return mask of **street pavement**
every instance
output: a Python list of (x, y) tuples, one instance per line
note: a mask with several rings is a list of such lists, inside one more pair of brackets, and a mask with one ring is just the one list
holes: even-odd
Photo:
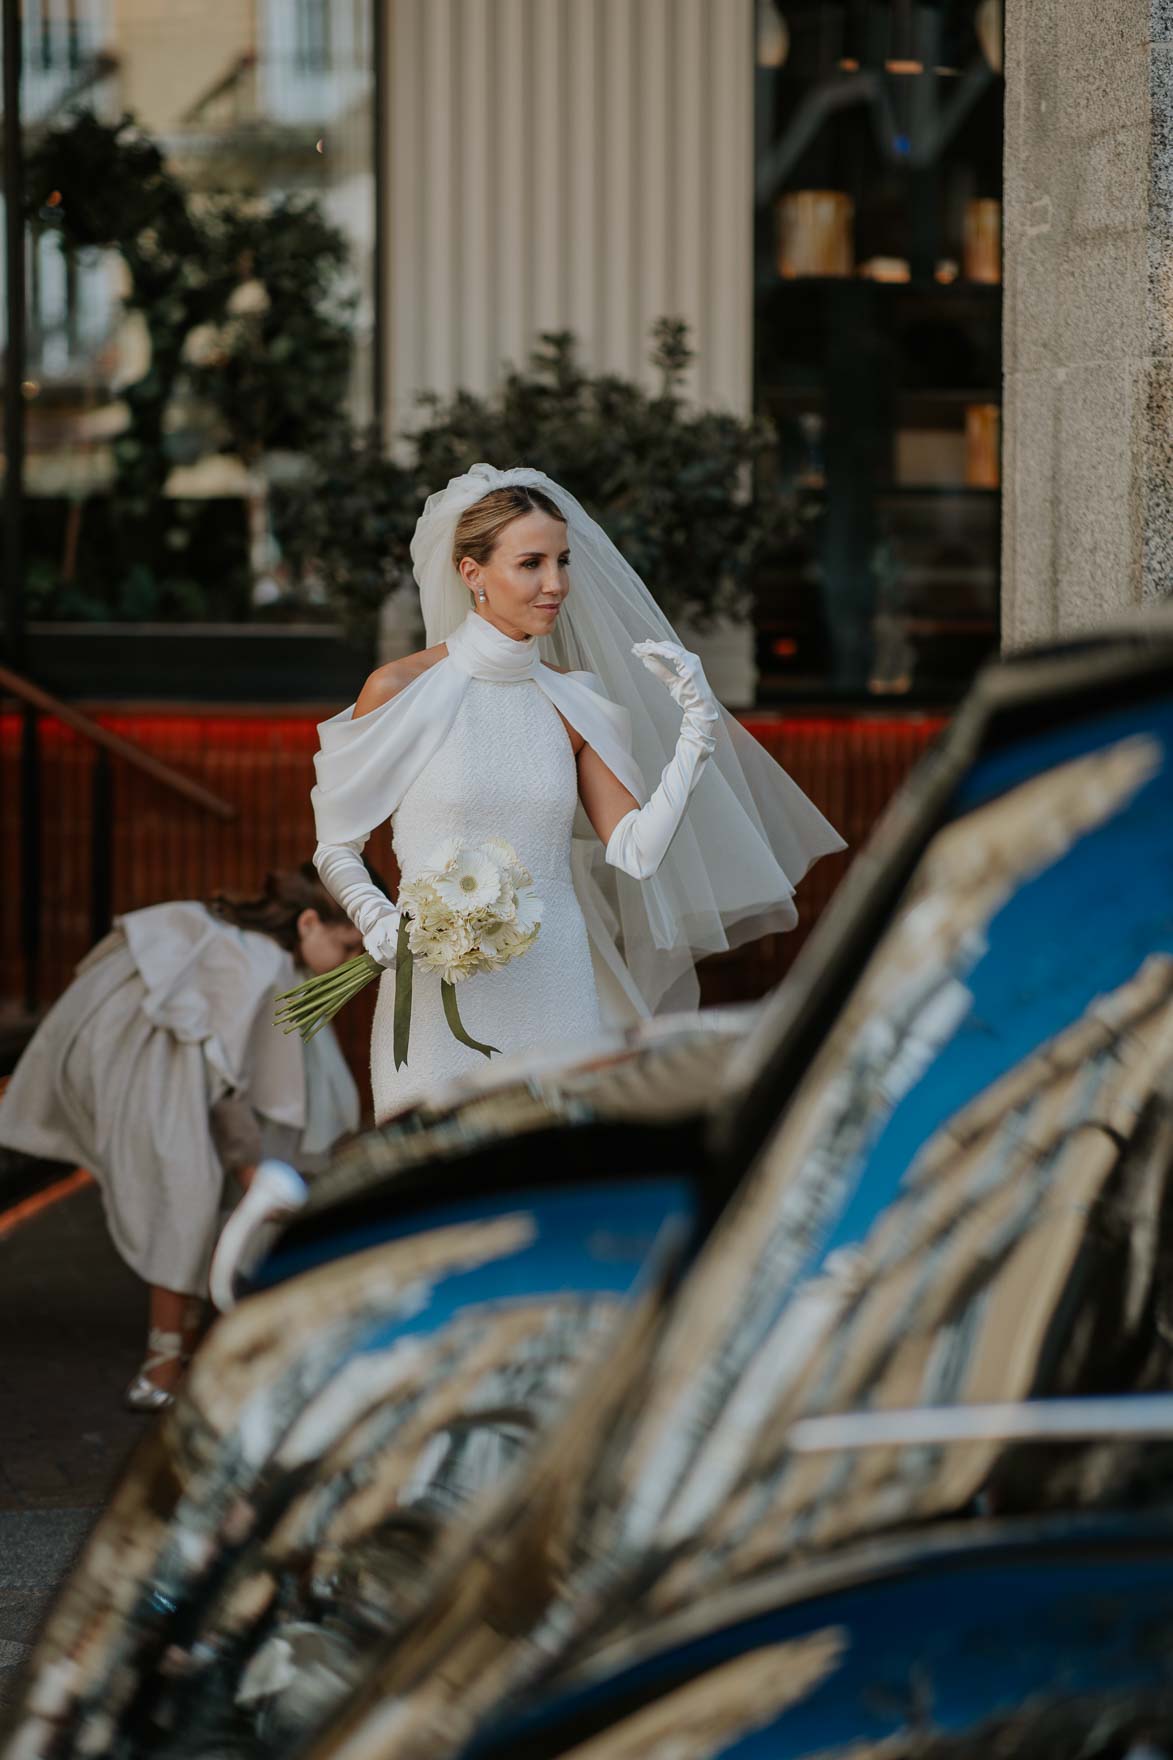
[(110, 1246), (96, 1187), (90, 1185), (53, 1204), (0, 1239), (0, 1707), (6, 1703), (52, 1593), (112, 1489), (128, 1453), (150, 1422), (121, 1409), (121, 1393), (141, 1358), (145, 1336), (145, 1290)]

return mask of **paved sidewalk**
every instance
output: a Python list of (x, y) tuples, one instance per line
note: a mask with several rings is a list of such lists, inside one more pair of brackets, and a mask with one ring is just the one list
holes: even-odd
[(19, 1677), (54, 1587), (66, 1573), (94, 1518), (94, 1510), (0, 1510), (0, 1712), (17, 1697)]
[(145, 1332), (146, 1292), (110, 1246), (96, 1189), (89, 1186), (47, 1209), (0, 1242), (0, 1705), (55, 1587), (114, 1484), (128, 1454), (149, 1422), (121, 1409), (121, 1392), (141, 1358)]

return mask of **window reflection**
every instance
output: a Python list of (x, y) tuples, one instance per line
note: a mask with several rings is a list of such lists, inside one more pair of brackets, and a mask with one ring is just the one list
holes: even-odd
[[(794, 1448), (795, 1426), (813, 1418), (1164, 1391), (1171, 1371), (1167, 1289), (1173, 1165), (1168, 1082), (1173, 1060), (1173, 931), (1162, 881), (1173, 846), (1173, 706), (1163, 699), (1013, 742), (972, 770), (956, 796), (954, 815), (931, 840), (894, 915), (761, 1158), (733, 1224), (696, 1271), (656, 1376), (667, 1386), (692, 1363), (698, 1403), (715, 1364), (731, 1397), (720, 1419), (666, 1398), (648, 1430), (665, 1443), (691, 1422), (703, 1440), (664, 1516), (662, 1534), (689, 1534), (687, 1548), (650, 1593), (651, 1611), (674, 1614), (710, 1590), (862, 1540), (943, 1521), (1169, 1502), (1173, 1446), (1127, 1433), (1082, 1441), (1018, 1441), (995, 1426), (972, 1440), (880, 1444), (844, 1440), (812, 1452)], [(743, 1296), (734, 1317), (713, 1298), (734, 1267)], [(1073, 950), (1076, 924), (1096, 926)]]
[[(263, 459), (249, 457), (223, 419), (241, 352), (218, 348), (224, 331), (260, 321), (244, 264), (241, 292), (226, 311), (209, 300), (209, 323), (192, 320), (154, 450), (163, 453), (167, 538), (140, 567), (125, 556), (112, 563), (111, 527), (126, 527), (126, 508), (109, 505), (128, 447), (149, 444), (128, 416), (128, 401), (158, 360), (161, 328), (128, 271), (126, 253), (135, 240), (81, 244), (62, 223), (68, 202), (86, 208), (96, 192), (76, 187), (35, 192), (37, 205), (27, 236), (26, 461), (27, 606), (31, 620), (242, 619), (287, 590), (268, 502), (296, 472), (310, 432), (265, 437)], [(30, 178), (42, 145), (83, 113), (110, 129), (128, 114), (142, 138), (158, 147), (200, 226), (231, 209), (241, 214), (312, 201), (342, 238), (345, 264), (329, 297), (350, 331), (349, 414), (360, 424), (372, 417), (375, 239), (372, 10), (367, 0), (262, 0), (258, 7), (207, 7), (185, 0), (161, 8), (138, 0), (33, 0), (24, 7), (22, 107)], [(313, 400), (294, 389), (282, 398), (294, 415)], [(224, 373), (225, 400), (210, 394), (209, 370)], [(336, 407), (346, 402), (347, 367), (343, 364)], [(287, 365), (290, 382), (300, 369), (296, 349)], [(191, 275), (206, 271), (193, 245)], [(84, 187), (85, 162), (73, 166)]]
[(755, 401), (781, 431), (773, 468), (798, 496), (800, 535), (778, 551), (758, 582), (760, 694), (952, 700), (997, 643), (1001, 286), (1001, 18), (997, 1), (949, 0), (933, 8), (889, 0), (761, 0), (757, 6), (755, 322)]

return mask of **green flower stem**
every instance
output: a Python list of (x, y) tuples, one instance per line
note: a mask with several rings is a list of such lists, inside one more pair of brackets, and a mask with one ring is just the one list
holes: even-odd
[(370, 956), (364, 952), (331, 971), (308, 980), (279, 996), (275, 1010), (275, 1023), (286, 1035), (296, 1030), (306, 1043), (332, 1020), (342, 1007), (380, 974), (383, 968)]
[(347, 989), (360, 969), (365, 974), (371, 963), (370, 956), (363, 953), (327, 973), (316, 976), (281, 994), (277, 1000), (306, 998), (311, 992), (315, 996), (329, 993), (335, 989)]

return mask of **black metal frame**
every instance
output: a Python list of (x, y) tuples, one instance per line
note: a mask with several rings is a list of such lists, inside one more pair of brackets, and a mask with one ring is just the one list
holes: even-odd
[(387, 358), (385, 310), (388, 292), (388, 251), (386, 217), (388, 131), (387, 96), (387, 65), (389, 49), (388, 11), (390, 0), (372, 0), (373, 118), (372, 141), (373, 166), (374, 236), (372, 301), (373, 311), (371, 423), (383, 437), (387, 411), (386, 380)]
[(3, 0), (4, 197), (5, 201), (7, 331), (4, 380), (5, 488), (5, 533), (4, 638), (9, 664), (18, 669), (22, 663), (24, 632), (23, 523), (25, 328), (25, 222), (21, 102), (22, 24), (20, 0)]
[[(3, 59), (5, 242), (5, 276), (8, 324), (5, 350), (4, 391), (5, 482), (4, 487), (4, 654), (12, 669), (23, 665), (25, 642), (23, 522), (24, 460), (24, 389), (26, 341), (25, 258), (25, 211), (21, 95), (23, 41), (21, 0), (3, 0)], [(41, 854), (40, 757), (37, 710), (27, 705), (22, 712), (19, 770), (20, 855), (20, 921), (24, 952), (24, 999), (27, 1012), (35, 1012), (38, 997), (41, 933)]]

